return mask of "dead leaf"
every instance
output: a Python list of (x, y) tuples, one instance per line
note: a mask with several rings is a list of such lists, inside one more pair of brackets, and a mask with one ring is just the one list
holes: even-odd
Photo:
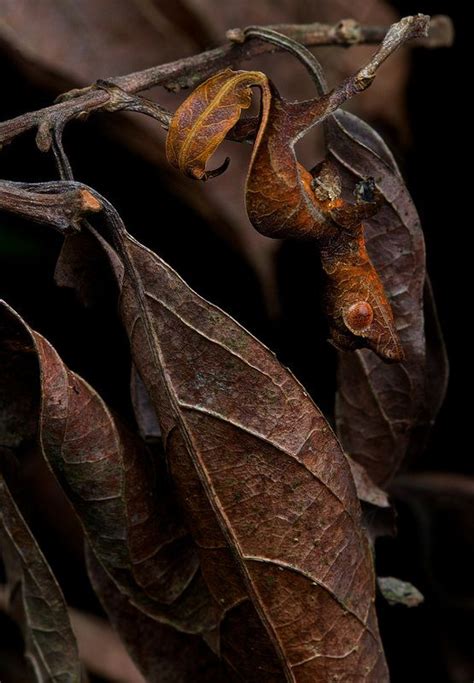
[(374, 484), (367, 471), (361, 464), (349, 457), (347, 459), (350, 466), (358, 497), (361, 503), (363, 524), (373, 549), (377, 538), (385, 536), (394, 536), (396, 533), (396, 513), (389, 500), (387, 493)]
[(356, 488), (359, 500), (381, 508), (389, 508), (390, 505), (387, 494), (381, 489), (374, 484), (367, 472), (367, 471), (361, 464), (349, 457), (348, 460)]
[(385, 681), (387, 676), (374, 613), (374, 578), (368, 543), (361, 526), (360, 510), (347, 462), (327, 422), (292, 375), (261, 344), (224, 313), (198, 296), (155, 254), (130, 237), (112, 206), (98, 194), (107, 214), (115, 249), (124, 266), (119, 309), (130, 338), (133, 358), (158, 413), (170, 469), (200, 553), (202, 571), (220, 615), (220, 624), (208, 641), (245, 681), (280, 680), (285, 676), (295, 681), (327, 681), (331, 676), (358, 675), (362, 681)]
[(88, 572), (95, 590), (111, 622), (124, 641), (132, 657), (139, 666), (148, 683), (221, 683), (229, 677), (222, 669), (220, 663), (200, 637), (181, 633), (167, 625), (154, 620), (135, 608), (125, 595), (118, 590), (90, 550), (87, 554)]
[(54, 349), (42, 336), (35, 332), (6, 304), (1, 304), (2, 349), (5, 353), (6, 364), (21, 368), (24, 361), (31, 371), (31, 358), (36, 362), (41, 380), (41, 406), (39, 418), (39, 433), (43, 453), (78, 514), (95, 553), (115, 582), (137, 607), (156, 618), (171, 622), (186, 631), (202, 632), (214, 625), (208, 594), (199, 571), (199, 559), (189, 533), (180, 521), (180, 515), (162, 472), (160, 481), (156, 481), (150, 455), (141, 442), (119, 423), (93, 388), (65, 366)]
[(81, 670), (76, 643), (71, 627), (65, 602), (60, 588), (46, 560), (18, 508), (1, 473), (0, 474), (0, 546), (2, 559), (5, 566), (8, 591), (8, 611), (21, 627), (25, 643), (25, 655), (30, 665), (30, 679), (38, 682), (49, 681), (53, 683), (81, 683)]
[[(178, 109), (172, 119), (166, 141), (166, 153), (169, 163), (191, 178), (206, 180), (217, 172), (206, 172), (205, 167), (208, 160), (224, 140), (227, 134), (234, 126), (240, 118), (242, 111), (250, 107), (252, 94), (251, 86), (259, 86), (262, 90), (262, 96), (268, 99), (269, 94), (266, 76), (260, 72), (245, 71), (234, 72), (230, 68), (217, 73), (202, 84), (192, 93)], [(224, 166), (217, 171), (226, 170)]]
[[(84, 231), (66, 236), (55, 268), (55, 280), (62, 287), (69, 287), (74, 289), (76, 295), (83, 306), (88, 307), (97, 305), (98, 300), (105, 302), (113, 296), (114, 286), (113, 278), (110, 274), (107, 260), (102, 253), (93, 248), (94, 242), (88, 232)], [(68, 265), (67, 269), (61, 267), (63, 255)]]
[(425, 370), (425, 344), (423, 314), (423, 287), (425, 279), (425, 256), (423, 235), (417, 212), (389, 150), (371, 127), (347, 112), (338, 112), (326, 125), (329, 152), (340, 173), (347, 193), (351, 192), (356, 179), (372, 176), (385, 200), (379, 212), (365, 223), (367, 248), (383, 282), (393, 307), (397, 327), (406, 358), (401, 363), (388, 366), (369, 350), (361, 350), (353, 354), (341, 354), (339, 359), (338, 390), (336, 402), (336, 417), (338, 433), (347, 452), (364, 466), (375, 483), (382, 485), (391, 479), (405, 457), (412, 432), (416, 427), (424, 396)]
[(377, 539), (383, 537), (393, 537), (397, 536), (397, 513), (395, 507), (391, 505), (387, 507), (382, 507), (361, 501), (363, 516), (363, 524), (372, 547), (374, 550)]

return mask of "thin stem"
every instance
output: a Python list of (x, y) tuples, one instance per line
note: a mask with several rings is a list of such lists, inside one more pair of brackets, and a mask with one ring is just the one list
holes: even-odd
[[(405, 17), (390, 27), (381, 44), (368, 63), (354, 76), (349, 77), (336, 91), (347, 90), (346, 97), (350, 97), (357, 92), (366, 89), (371, 83), (378, 69), (387, 58), (407, 41), (416, 38), (427, 36), (431, 22), (427, 15), (417, 14), (419, 15)], [(282, 49), (291, 53), (303, 64), (310, 74), (316, 87), (319, 96), (327, 95), (328, 87), (322, 67), (318, 59), (306, 48), (302, 44), (287, 36), (281, 35), (274, 30), (262, 27), (249, 27), (243, 30), (243, 38), (257, 38), (275, 45)]]
[[(322, 123), (347, 101), (371, 85), (380, 66), (390, 55), (407, 41), (427, 34), (429, 23), (429, 16), (419, 14), (414, 16), (405, 17), (391, 27), (385, 38), (368, 63), (333, 89), (317, 98), (305, 101), (285, 104), (286, 110), (291, 114), (286, 129), (287, 133), (292, 130), (296, 141), (313, 126)], [(301, 47), (284, 38), (285, 48), (302, 61), (313, 77), (318, 91), (323, 90), (325, 83), (320, 81), (319, 63), (313, 61), (312, 56), (302, 52)], [(279, 39), (273, 34), (264, 38), (272, 40)]]
[(243, 34), (245, 39), (252, 38), (256, 38), (274, 45), (294, 55), (305, 67), (309, 72), (317, 88), (318, 95), (322, 96), (328, 92), (328, 88), (327, 83), (322, 66), (318, 59), (302, 44), (289, 36), (284, 35), (273, 29), (252, 26), (244, 29)]

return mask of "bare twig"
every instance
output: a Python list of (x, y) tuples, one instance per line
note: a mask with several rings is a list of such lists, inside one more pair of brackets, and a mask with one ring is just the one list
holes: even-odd
[[(430, 18), (426, 15), (419, 14), (414, 16), (409, 16), (392, 25), (384, 37), (379, 47), (373, 55), (369, 63), (362, 68), (355, 76), (348, 77), (343, 84), (334, 89), (333, 94), (338, 97), (347, 89), (347, 98), (358, 92), (364, 90), (371, 84), (379, 67), (391, 54), (412, 38), (419, 39), (427, 36), (430, 24)], [(323, 70), (319, 62), (311, 52), (299, 42), (272, 29), (257, 27), (248, 27), (242, 31), (242, 36), (238, 39), (246, 40), (254, 38), (267, 42), (291, 53), (302, 63), (312, 76), (319, 96), (325, 95), (328, 91), (327, 85)], [(343, 87), (345, 82), (347, 88)]]
[[(281, 49), (277, 46), (258, 40), (244, 40), (244, 31), (234, 28), (228, 35), (232, 42), (194, 56), (111, 79), (106, 84), (102, 83), (82, 89), (72, 91), (54, 105), (34, 112), (29, 112), (0, 124), (0, 146), (10, 142), (17, 136), (34, 128), (38, 129), (37, 143), (41, 150), (48, 150), (51, 143), (51, 130), (62, 127), (70, 120), (84, 118), (93, 111), (115, 111), (122, 109), (137, 111), (153, 116), (166, 126), (169, 119), (169, 113), (154, 103), (132, 97), (127, 100), (125, 94), (132, 95), (156, 86), (161, 86), (173, 91), (194, 86), (207, 78), (215, 72), (226, 67), (233, 67), (260, 54)], [(307, 46), (338, 45), (348, 46), (356, 44), (381, 42), (390, 27), (362, 26), (353, 20), (346, 19), (334, 25), (316, 23), (305, 25), (280, 25), (273, 28)], [(452, 40), (452, 29), (450, 20), (446, 17), (434, 17), (431, 22), (429, 35), (422, 44), (433, 46), (449, 45)], [(114, 93), (112, 86), (118, 86)]]
[(31, 185), (23, 183), (16, 183), (8, 181), (0, 181), (0, 209), (4, 210), (40, 223), (51, 225), (63, 233), (78, 231), (80, 227), (80, 221), (87, 213), (100, 211), (102, 207), (98, 200), (86, 189), (80, 186), (69, 186), (65, 192), (56, 182)]
[[(345, 47), (364, 44), (378, 44), (384, 39), (389, 27), (385, 26), (363, 26), (353, 19), (343, 19), (336, 24), (331, 25), (322, 23), (302, 24), (288, 24), (272, 25), (267, 28), (282, 34), (307, 46), (341, 46)], [(415, 45), (430, 48), (448, 47), (452, 45), (454, 38), (454, 31), (451, 19), (444, 15), (437, 15), (431, 18), (428, 36), (419, 38)], [(226, 36), (229, 40), (236, 42), (244, 42), (246, 30), (238, 28), (227, 31)]]
[[(79, 223), (86, 213), (104, 210), (114, 215), (113, 207), (93, 189), (74, 181), (71, 167), (62, 146), (61, 136), (65, 123), (62, 119), (55, 127), (51, 140), (62, 181), (34, 184), (0, 181), (0, 208), (32, 219), (37, 222), (50, 223), (62, 232), (80, 229)], [(322, 99), (294, 103), (294, 115), (297, 109), (300, 122), (305, 121), (308, 129), (316, 123), (321, 123), (351, 97), (370, 86), (380, 65), (397, 49), (408, 40), (426, 35), (430, 18), (422, 14), (404, 18), (391, 26), (379, 47), (365, 66), (340, 84), (330, 92), (325, 94), (325, 85), (317, 61), (299, 43), (272, 30), (253, 27), (247, 29), (244, 35), (246, 40), (257, 37), (269, 44), (276, 45), (290, 51), (303, 61), (313, 74)], [(112, 93), (110, 103), (114, 110), (132, 105), (135, 111), (140, 110), (140, 100), (131, 96), (113, 83), (100, 83), (98, 89)], [(40, 127), (39, 132), (42, 137), (51, 133), (44, 133)], [(75, 98), (69, 102), (76, 103)]]
[[(297, 111), (300, 122), (306, 117), (306, 131), (314, 124), (320, 124), (338, 109), (345, 102), (370, 86), (374, 79), (377, 71), (383, 62), (395, 51), (411, 39), (426, 36), (429, 28), (429, 16), (421, 14), (413, 16), (407, 16), (391, 26), (378, 49), (374, 53), (369, 62), (356, 73), (348, 77), (331, 91), (327, 92), (324, 76), (318, 61), (307, 49), (291, 39), (272, 30), (253, 27), (244, 30), (244, 38), (258, 38), (287, 50), (298, 58), (311, 73), (321, 99), (318, 102), (318, 114), (315, 113), (315, 100), (295, 103), (293, 114)], [(325, 101), (323, 110), (323, 99)]]

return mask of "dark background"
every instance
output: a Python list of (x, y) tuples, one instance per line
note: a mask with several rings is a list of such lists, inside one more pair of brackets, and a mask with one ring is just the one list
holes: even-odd
[[(131, 233), (166, 259), (202, 295), (221, 306), (272, 348), (306, 386), (325, 413), (331, 416), (335, 384), (335, 353), (325, 341), (325, 322), (314, 306), (315, 254), (301, 245), (285, 244), (278, 255), (279, 286), (282, 314), (277, 321), (268, 319), (255, 274), (237, 252), (162, 185), (158, 171), (108, 136), (98, 116), (85, 124), (71, 124), (65, 137), (77, 178), (94, 186), (116, 204)], [(471, 122), (465, 96), (471, 86), (466, 69), (468, 23), (464, 15), (465, 2), (393, 2), (402, 15), (418, 11), (430, 14), (447, 13), (455, 20), (456, 42), (452, 49), (414, 50), (408, 98), (412, 139), (407, 149), (394, 148), (424, 225), (428, 263), (451, 366), (451, 375), (447, 397), (426, 454), (412, 465), (416, 469), (472, 475), (471, 425), (465, 406), (470, 405), (467, 369), (471, 359), (470, 314), (472, 310), (469, 277), (473, 268), (469, 242), (471, 194), (467, 174)], [(473, 577), (472, 536), (472, 508), (449, 493), (440, 499), (419, 504), (399, 500), (399, 533), (397, 538), (378, 541), (378, 574), (398, 576), (414, 583), (427, 597), (424, 605), (415, 609), (388, 606), (380, 599), (381, 628), (394, 683), (405, 681), (470, 681), (474, 676), (472, 631)], [(52, 278), (62, 238), (50, 230), (0, 214), (0, 295), (57, 347), (66, 363), (89, 381), (129, 422), (133, 420), (128, 396), (129, 362), (126, 339), (109, 299), (108, 279), (97, 285), (97, 302), (85, 310), (71, 291), (57, 288)], [(36, 84), (9, 57), (0, 52), (1, 76), (0, 119), (50, 104), (52, 91)], [(60, 550), (48, 530), (48, 515), (38, 515), (37, 530), (71, 603), (99, 610), (71, 549)], [(51, 156), (38, 153), (31, 133), (10, 144), (0, 155), (0, 177), (22, 180), (46, 180), (57, 176)], [(154, 197), (156, 216), (142, 213), (138, 198), (146, 193)], [(172, 226), (162, 220), (173, 212)]]

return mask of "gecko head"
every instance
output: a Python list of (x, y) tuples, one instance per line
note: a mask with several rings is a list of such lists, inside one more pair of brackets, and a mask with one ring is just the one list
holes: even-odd
[(333, 315), (331, 327), (331, 343), (339, 349), (346, 351), (361, 348), (368, 348), (375, 352), (382, 360), (389, 363), (403, 361), (404, 353), (395, 326), (392, 313), (389, 306), (381, 308), (373, 302), (363, 299), (352, 299), (341, 306), (340, 315)]
[(400, 362), (404, 356), (394, 321), (392, 312), (388, 302), (384, 301), (382, 306), (370, 302), (366, 300), (358, 300), (344, 307), (342, 313), (343, 322), (349, 335), (354, 338), (357, 347), (368, 347), (387, 362)]

